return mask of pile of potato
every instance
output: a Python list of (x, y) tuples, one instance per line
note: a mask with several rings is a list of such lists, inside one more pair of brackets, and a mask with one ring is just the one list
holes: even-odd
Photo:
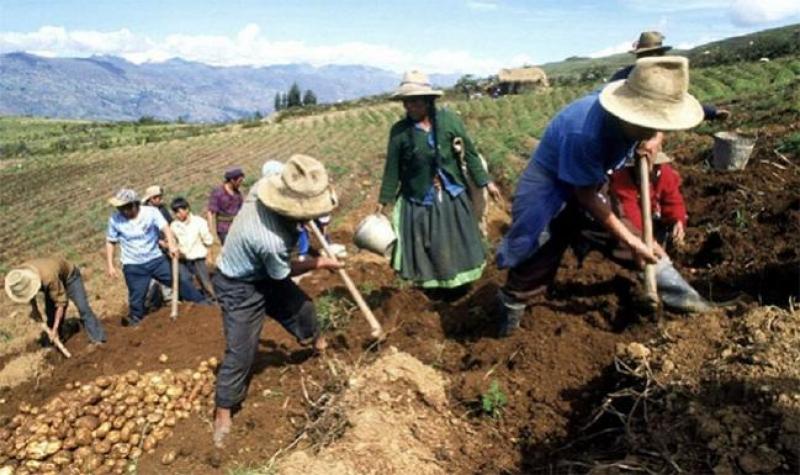
[(101, 376), (89, 383), (70, 383), (62, 393), (40, 408), (22, 403), (17, 414), (0, 430), (0, 474), (12, 473), (18, 475), (46, 473), (75, 474), (126, 473), (126, 468), (144, 453), (152, 453), (161, 440), (170, 436), (177, 421), (208, 409), (214, 391), (216, 358), (201, 362), (196, 371), (186, 370), (175, 372), (169, 369), (141, 374), (134, 370), (121, 375)]

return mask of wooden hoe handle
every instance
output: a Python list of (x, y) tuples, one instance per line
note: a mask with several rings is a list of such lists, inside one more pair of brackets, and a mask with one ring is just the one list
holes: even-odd
[[(376, 318), (358, 290), (344, 269), (338, 269), (339, 275), (344, 282), (348, 290), (366, 319), (371, 329), (371, 336), (377, 339), (383, 339), (383, 328)], [(332, 251), (331, 251), (327, 242), (314, 221), (312, 220), (308, 222), (309, 227), (324, 249), (327, 256), (335, 260), (338, 260)]]
[[(653, 225), (651, 213), (650, 186), (649, 179), (650, 178), (648, 160), (641, 155), (637, 155), (637, 163), (640, 186), (640, 204), (642, 216), (643, 232), (643, 239), (646, 246), (652, 251), (654, 247), (653, 230)], [(645, 266), (645, 289), (648, 296), (652, 298), (654, 302), (658, 302), (658, 296), (656, 282), (656, 265), (647, 263)]]
[(170, 317), (172, 320), (176, 320), (178, 313), (179, 287), (179, 273), (178, 256), (171, 257), (172, 279), (172, 289), (171, 310)]
[(57, 332), (53, 332), (48, 326), (44, 320), (40, 324), (43, 330), (47, 335), (50, 340), (59, 350), (66, 358), (70, 358), (71, 354), (64, 346), (59, 337)]

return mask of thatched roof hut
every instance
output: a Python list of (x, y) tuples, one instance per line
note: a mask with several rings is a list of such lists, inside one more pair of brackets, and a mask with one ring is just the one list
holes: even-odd
[(498, 73), (498, 81), (501, 83), (525, 83), (538, 84), (543, 86), (547, 86), (548, 82), (546, 74), (541, 68), (535, 67), (524, 67), (520, 68), (507, 68), (501, 69)]

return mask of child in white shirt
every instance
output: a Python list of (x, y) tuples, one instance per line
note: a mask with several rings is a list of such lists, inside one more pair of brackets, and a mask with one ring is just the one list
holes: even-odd
[(187, 272), (191, 276), (196, 277), (201, 285), (201, 289), (209, 297), (214, 298), (213, 287), (211, 283), (206, 262), (208, 254), (208, 248), (213, 242), (213, 237), (210, 232), (207, 221), (203, 218), (191, 213), (188, 201), (182, 197), (176, 197), (171, 203), (171, 208), (176, 218), (170, 223), (170, 227), (177, 240), (180, 256), (180, 264), (183, 272)]

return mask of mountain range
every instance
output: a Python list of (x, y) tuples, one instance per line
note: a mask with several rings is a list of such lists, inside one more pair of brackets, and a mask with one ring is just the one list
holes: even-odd
[[(159, 63), (135, 64), (115, 56), (95, 56), (87, 58), (47, 58), (20, 52), (0, 55), (0, 115), (13, 115), (96, 120), (136, 120), (146, 116), (161, 120), (183, 120), (191, 122), (224, 122), (252, 116), (257, 112), (266, 115), (272, 111), (275, 93), (288, 91), (294, 81), (304, 90), (311, 89), (323, 104), (389, 92), (400, 82), (400, 74), (382, 69), (358, 65), (333, 65), (317, 67), (305, 64), (274, 65), (263, 67), (219, 67), (177, 59)], [(449, 87), (458, 79), (459, 75), (433, 75), (431, 80), (440, 87)]]

